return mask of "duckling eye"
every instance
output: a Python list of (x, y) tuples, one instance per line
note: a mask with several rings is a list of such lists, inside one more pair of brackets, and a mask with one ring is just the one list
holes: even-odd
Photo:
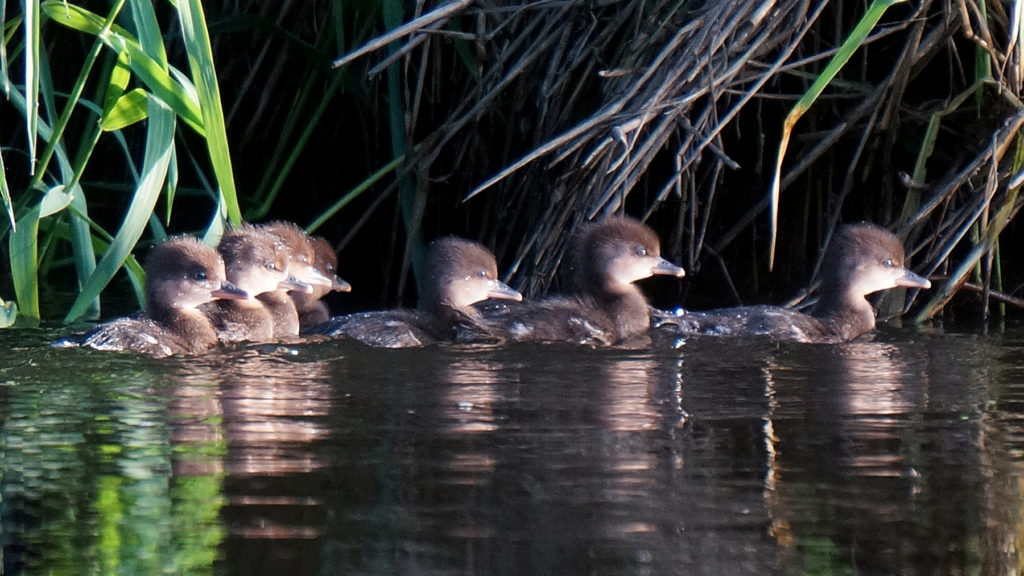
[(476, 273), (478, 277), (483, 278), (487, 278), (487, 271), (484, 269), (479, 269)]
[(191, 276), (194, 280), (201, 281), (206, 281), (208, 278), (206, 271), (203, 269), (197, 269), (192, 272)]
[(634, 255), (638, 257), (643, 257), (647, 256), (648, 252), (646, 248), (642, 245), (636, 245), (633, 250)]
[(895, 267), (895, 264), (893, 260), (889, 258), (887, 258), (882, 261), (882, 265), (889, 268), (894, 267)]
[(265, 265), (266, 268), (273, 271), (279, 270), (275, 262), (267, 262)]

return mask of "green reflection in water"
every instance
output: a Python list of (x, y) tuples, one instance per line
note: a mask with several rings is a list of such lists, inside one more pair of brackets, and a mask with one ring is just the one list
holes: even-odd
[(812, 537), (801, 543), (802, 555), (802, 574), (807, 575), (838, 576), (850, 575), (855, 573), (854, 569), (844, 561), (842, 552), (830, 538)]
[(73, 385), (24, 381), (5, 385), (7, 409), (0, 434), (0, 498), (2, 506), (3, 573), (28, 574), (213, 574), (225, 534), (218, 517), (224, 504), (222, 463), (227, 444), (218, 417), (183, 423), (170, 416), (169, 401), (133, 384), (131, 391), (104, 381), (110, 378), (96, 374), (83, 378), (89, 384)]

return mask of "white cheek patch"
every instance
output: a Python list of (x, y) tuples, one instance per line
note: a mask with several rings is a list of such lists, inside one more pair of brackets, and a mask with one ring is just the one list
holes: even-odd
[(644, 257), (635, 257), (623, 256), (614, 260), (610, 268), (613, 276), (617, 281), (625, 284), (629, 284), (653, 276), (652, 268), (657, 264), (653, 259)]
[(279, 281), (283, 276), (268, 271), (261, 271), (251, 268), (242, 278), (242, 282), (234, 282), (251, 294), (260, 294), (275, 290)]
[(450, 293), (450, 298), (451, 304), (457, 307), (465, 307), (488, 298), (488, 294), (494, 282), (490, 280), (471, 278), (459, 279), (453, 283), (453, 288)]
[(178, 290), (176, 296), (169, 301), (174, 302), (174, 308), (183, 310), (195, 308), (214, 299), (211, 294), (212, 290), (207, 291), (197, 288), (185, 288)]
[(857, 280), (851, 287), (858, 293), (866, 295), (882, 290), (892, 288), (897, 286), (896, 282), (897, 278), (901, 277), (904, 273), (902, 267), (894, 267), (886, 268), (879, 266), (870, 266), (867, 271), (860, 267), (854, 272)]

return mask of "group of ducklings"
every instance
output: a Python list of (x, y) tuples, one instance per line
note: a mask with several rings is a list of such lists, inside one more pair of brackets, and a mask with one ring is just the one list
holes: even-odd
[(569, 294), (523, 303), (521, 294), (499, 280), (494, 255), (476, 242), (452, 237), (437, 239), (428, 249), (417, 308), (367, 312), (331, 317), (322, 297), (333, 291), (348, 292), (352, 287), (336, 276), (337, 256), (325, 239), (311, 237), (292, 223), (247, 224), (225, 233), (215, 251), (192, 237), (175, 237), (153, 248), (147, 260), (146, 314), (110, 321), (64, 343), (104, 350), (129, 350), (157, 357), (201, 352), (222, 343), (293, 341), (299, 338), (352, 338), (377, 347), (406, 347), (441, 342), (559, 341), (593, 345), (629, 344), (645, 340), (652, 325), (671, 334), (770, 335), (783, 339), (809, 342), (847, 341), (875, 328), (874, 312), (865, 295), (891, 287), (929, 288), (929, 281), (903, 268), (904, 247), (892, 233), (867, 223), (843, 227), (834, 238), (826, 258), (819, 301), (810, 314), (769, 306), (746, 306), (701, 312), (669, 313), (652, 309), (635, 282), (653, 275), (684, 276), (684, 270), (661, 257), (657, 234), (635, 219), (622, 217), (585, 225), (573, 238), (568, 265), (572, 273)]

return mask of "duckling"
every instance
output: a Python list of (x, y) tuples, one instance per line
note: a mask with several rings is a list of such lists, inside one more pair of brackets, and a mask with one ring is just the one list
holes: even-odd
[[(334, 286), (334, 281), (316, 269), (314, 263), (316, 257), (314, 249), (309, 237), (301, 228), (290, 222), (276, 221), (263, 225), (264, 230), (276, 236), (285, 249), (288, 263), (287, 268), (289, 273), (299, 280), (313, 287), (330, 288)], [(274, 321), (274, 338), (282, 338), (297, 336), (300, 332), (299, 314), (295, 303), (286, 290), (281, 289), (262, 294), (257, 298), (269, 309)]]
[(845, 225), (837, 231), (823, 261), (819, 299), (809, 314), (774, 306), (744, 306), (699, 312), (692, 311), (670, 312), (656, 311), (653, 325), (672, 334), (698, 334), (740, 336), (767, 335), (780, 340), (817, 343), (836, 343), (852, 340), (874, 329), (876, 324), (874, 311), (866, 296), (878, 291), (898, 287), (928, 289), (931, 281), (904, 268), (905, 250), (899, 239), (889, 231), (870, 224)]
[(313, 267), (333, 282), (330, 286), (316, 285), (311, 293), (293, 290), (288, 293), (295, 304), (299, 317), (301, 329), (305, 330), (327, 321), (331, 317), (327, 304), (323, 302), (322, 298), (332, 291), (341, 292), (351, 292), (351, 285), (337, 276), (336, 271), (338, 262), (336, 253), (332, 245), (325, 238), (317, 236), (310, 238), (314, 251)]
[(249, 298), (247, 293), (227, 280), (224, 262), (217, 252), (194, 238), (182, 236), (171, 239), (153, 248), (146, 261), (147, 282), (145, 292), (146, 314), (137, 317), (116, 319), (102, 324), (79, 337), (61, 341), (59, 345), (75, 345), (101, 350), (128, 350), (159, 358), (177, 354), (191, 354), (204, 351), (217, 344), (217, 333), (207, 317), (198, 309), (201, 305), (218, 299), (239, 300)]
[(587, 225), (576, 238), (569, 256), (575, 277), (572, 294), (528, 303), (487, 314), (482, 323), (486, 331), (511, 341), (557, 341), (596, 345), (623, 344), (645, 338), (650, 325), (649, 303), (634, 282), (655, 275), (685, 276), (684, 270), (660, 257), (660, 241), (651, 229), (633, 218), (621, 217)]
[(461, 324), (475, 322), (480, 314), (471, 304), (490, 298), (519, 301), (523, 298), (520, 294), (497, 279), (497, 266), (493, 254), (478, 243), (458, 238), (446, 237), (434, 241), (428, 249), (425, 261), (425, 284), (421, 289), (416, 310), (399, 309), (367, 312), (335, 317), (311, 329), (307, 333), (331, 336), (347, 336), (376, 347), (401, 348), (454, 340)]
[(220, 242), (217, 249), (226, 263), (227, 279), (248, 293), (250, 298), (243, 300), (223, 300), (205, 304), (202, 308), (217, 330), (219, 340), (223, 342), (236, 342), (245, 341), (264, 342), (271, 341), (274, 336), (274, 319), (269, 308), (257, 297), (277, 290), (312, 291), (312, 286), (297, 279), (287, 271), (287, 253), (276, 236), (257, 226), (244, 224), (240, 228), (226, 232)]

